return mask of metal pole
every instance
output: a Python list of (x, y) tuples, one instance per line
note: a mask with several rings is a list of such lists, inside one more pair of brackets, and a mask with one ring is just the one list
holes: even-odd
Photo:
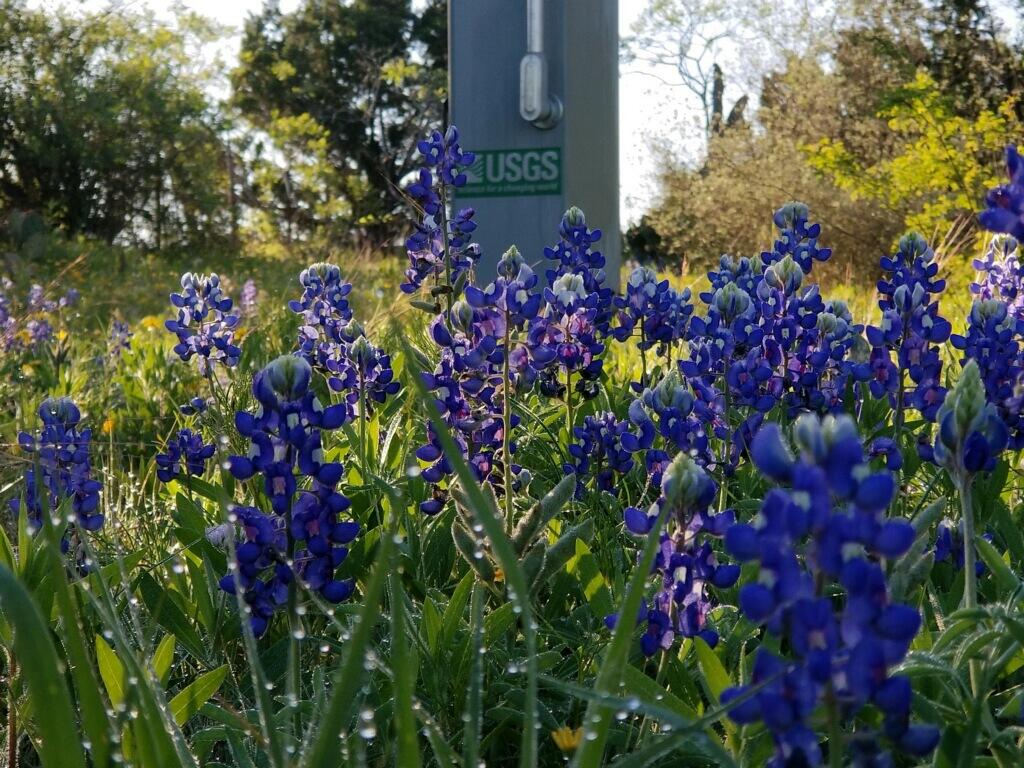
[(523, 119), (544, 130), (552, 128), (562, 119), (563, 107), (560, 99), (549, 93), (548, 80), (548, 65), (544, 50), (544, 0), (527, 0), (526, 8), (527, 20), (527, 51), (520, 63), (520, 113)]

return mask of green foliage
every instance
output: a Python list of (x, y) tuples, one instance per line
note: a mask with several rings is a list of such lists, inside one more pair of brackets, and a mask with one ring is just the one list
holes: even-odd
[(1003, 174), (1001, 159), (1004, 147), (1020, 134), (1021, 124), (1015, 115), (1016, 99), (1007, 99), (994, 111), (983, 108), (976, 117), (963, 117), (954, 111), (952, 101), (941, 92), (934, 80), (923, 73), (891, 97), (892, 104), (878, 114), (886, 122), (899, 148), (879, 162), (867, 164), (840, 139), (826, 138), (805, 147), (809, 163), (855, 200), (873, 200), (901, 217), (907, 230), (943, 233), (955, 220), (973, 217), (973, 212), (986, 190), (998, 184)]
[[(257, 176), (257, 208), (284, 222), (281, 231), (285, 239), (313, 233), (329, 212), (337, 228), (354, 231), (363, 243), (376, 247), (394, 233), (394, 214), (403, 204), (399, 183), (413, 167), (416, 140), (440, 121), (445, 85), (444, 4), (433, 1), (417, 12), (408, 0), (357, 0), (347, 3), (304, 2), (287, 14), (272, 4), (245, 22), (239, 65), (232, 75), (233, 101), (244, 116), (275, 139), (274, 145), (284, 150), (285, 158), (260, 164)], [(338, 199), (344, 208), (327, 211), (318, 208)], [(305, 158), (297, 162), (295, 151)]]
[(143, 13), (120, 9), (80, 15), (29, 8), (20, 0), (6, 0), (0, 6), (0, 184), (0, 202), (7, 208), (38, 211), (68, 232), (159, 247), (213, 242), (228, 235), (230, 213), (222, 203), (227, 183), (220, 126), (207, 94), (213, 74), (195, 66), (203, 46), (215, 39), (216, 29), (196, 15), (180, 15), (173, 24), (158, 23)]

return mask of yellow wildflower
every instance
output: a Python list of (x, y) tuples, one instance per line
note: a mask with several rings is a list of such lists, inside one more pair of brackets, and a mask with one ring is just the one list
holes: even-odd
[(569, 753), (575, 751), (582, 741), (583, 731), (582, 727), (572, 729), (567, 726), (563, 726), (551, 732), (551, 736), (557, 747), (564, 753)]
[(115, 425), (115, 420), (113, 416), (108, 416), (102, 424), (102, 433), (105, 435), (109, 435), (113, 432)]

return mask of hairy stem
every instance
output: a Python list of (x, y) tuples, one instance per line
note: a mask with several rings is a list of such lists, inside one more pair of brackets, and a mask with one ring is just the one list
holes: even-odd
[(506, 529), (511, 530), (513, 522), (512, 485), (511, 426), (511, 409), (510, 352), (511, 330), (510, 314), (506, 309), (505, 316), (503, 370), (503, 428), (502, 455), (504, 475), (504, 513)]
[[(975, 537), (975, 525), (972, 498), (972, 478), (963, 473), (958, 477), (956, 483), (960, 496), (963, 531), (964, 561), (964, 583), (963, 606), (968, 609), (977, 607), (978, 602), (977, 593), (976, 554), (974, 541)], [(977, 697), (979, 693), (980, 661), (972, 660), (969, 664), (972, 694)]]
[(572, 393), (572, 372), (567, 369), (565, 382), (566, 390), (565, 400), (566, 404), (566, 430), (567, 434), (566, 441), (566, 451), (572, 445), (573, 439), (573, 429), (575, 421), (574, 407)]

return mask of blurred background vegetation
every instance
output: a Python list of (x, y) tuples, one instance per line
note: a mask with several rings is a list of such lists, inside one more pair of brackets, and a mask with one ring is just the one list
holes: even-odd
[[(415, 164), (415, 139), (444, 120), (447, 12), (443, 0), (302, 0), (286, 13), (272, 1), (245, 21), (237, 54), (217, 46), (233, 32), (184, 9), (155, 18), (146, 8), (118, 3), (99, 11), (55, 10), (22, 0), (0, 0), (0, 234), (4, 273), (20, 281), (69, 283), (101, 298), (85, 306), (136, 317), (157, 312), (182, 269), (224, 270), (238, 284), (253, 276), (264, 290), (286, 292), (300, 263), (341, 258), (390, 288), (403, 267), (402, 240), (410, 210), (401, 190)], [(632, 258), (683, 276), (700, 274), (724, 252), (753, 255), (770, 245), (770, 212), (787, 199), (803, 199), (824, 227), (823, 241), (836, 251), (823, 281), (859, 295), (873, 283), (879, 258), (906, 229), (918, 229), (934, 241), (949, 270), (966, 282), (978, 238), (971, 212), (1002, 173), (1001, 149), (1022, 134), (1024, 63), (1023, 0), (836, 0), (824, 3), (717, 0), (650, 0), (623, 44), (623, 66), (643, 61), (669, 73), (666, 82), (696, 97), (704, 135), (685, 153), (653, 146), (659, 170), (654, 199), (623, 235)], [(726, 70), (736, 58), (758, 62), (742, 79)], [(671, 136), (677, 126), (661, 125), (660, 134)]]
[[(855, 0), (833, 3), (736, 3), (713, 0), (652, 0), (626, 44), (626, 59), (662, 64), (703, 105), (705, 137), (696, 157), (663, 157), (659, 199), (625, 235), (631, 251), (699, 272), (723, 253), (759, 253), (771, 236), (770, 213), (785, 199), (803, 199), (823, 226), (824, 240), (835, 249), (825, 281), (867, 286), (877, 274), (877, 260), (906, 229), (917, 229), (939, 246), (942, 256), (959, 256), (976, 245), (973, 213), (987, 188), (1003, 175), (1002, 154), (1005, 145), (1019, 138), (1024, 109), (1024, 56), (1020, 23), (1024, 5), (963, 0)], [(730, 43), (744, 55), (771, 64), (748, 94), (731, 82), (717, 60)], [(969, 269), (970, 258), (961, 258), (947, 267)]]

